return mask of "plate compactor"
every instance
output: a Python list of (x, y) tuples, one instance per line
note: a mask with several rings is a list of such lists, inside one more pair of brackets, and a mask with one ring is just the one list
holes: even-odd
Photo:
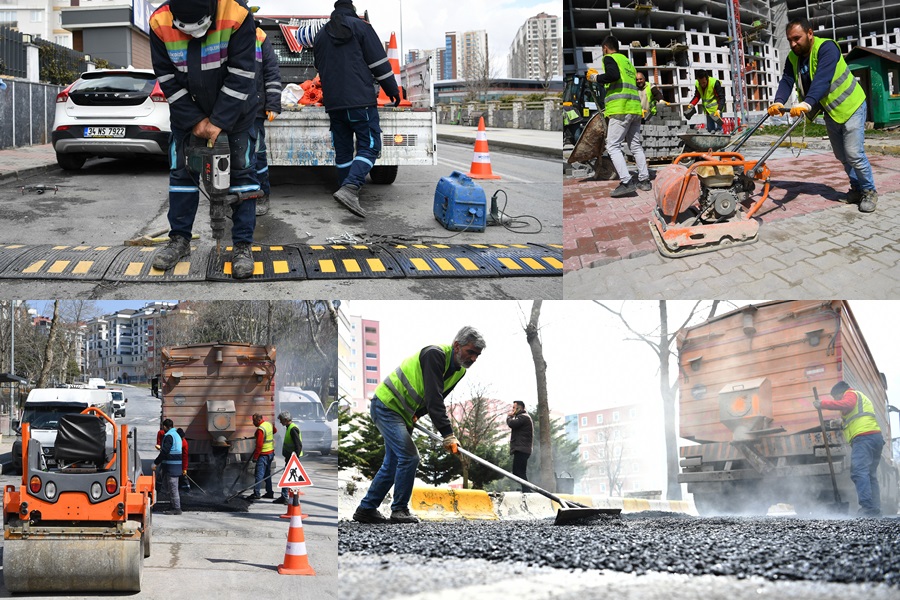
[[(659, 171), (654, 185), (657, 205), (649, 222), (649, 227), (661, 254), (670, 258), (687, 256), (716, 250), (724, 247), (754, 243), (758, 238), (759, 223), (753, 217), (767, 200), (770, 189), (770, 172), (765, 162), (803, 119), (797, 119), (758, 161), (747, 160), (737, 151), (750, 135), (766, 121), (767, 115), (749, 131), (741, 135), (741, 141), (733, 151), (682, 153), (668, 166)], [(757, 199), (753, 198), (757, 180), (762, 183), (762, 195)]]

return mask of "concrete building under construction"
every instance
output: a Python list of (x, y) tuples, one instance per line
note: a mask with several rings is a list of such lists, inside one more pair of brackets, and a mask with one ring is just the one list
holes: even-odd
[[(649, 81), (660, 88), (666, 101), (681, 105), (688, 103), (694, 95), (695, 70), (705, 69), (721, 82), (726, 94), (727, 116), (741, 111), (735, 105), (734, 79), (741, 76), (733, 65), (742, 63), (745, 86), (736, 92), (744, 97), (745, 111), (758, 112), (765, 109), (774, 95), (783, 63), (774, 41), (776, 28), (770, 3), (757, 0), (734, 2), (723, 0), (677, 0), (673, 2), (660, 2), (653, 0), (565, 0), (565, 74), (585, 73), (590, 66), (602, 70), (601, 41), (610, 34), (619, 40), (621, 50), (638, 69), (646, 72)], [(739, 20), (741, 44), (734, 44), (736, 24)]]

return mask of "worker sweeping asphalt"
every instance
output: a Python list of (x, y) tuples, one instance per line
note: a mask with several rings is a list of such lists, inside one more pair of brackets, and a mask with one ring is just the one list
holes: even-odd
[[(441, 435), (443, 447), (451, 453), (459, 452), (459, 442), (453, 432), (444, 401), (485, 349), (486, 344), (481, 334), (471, 326), (463, 326), (450, 345), (427, 346), (406, 359), (379, 384), (370, 403), (370, 416), (385, 440), (385, 454), (383, 464), (373, 479), (368, 491), (353, 515), (353, 520), (363, 523), (418, 523), (419, 519), (410, 513), (409, 508), (419, 457), (412, 435), (413, 425), (421, 417), (427, 414)], [(390, 520), (386, 518), (377, 510), (392, 486), (394, 489)]]

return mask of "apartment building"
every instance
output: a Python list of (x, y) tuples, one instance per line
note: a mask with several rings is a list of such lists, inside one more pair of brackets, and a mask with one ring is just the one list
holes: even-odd
[(484, 29), (475, 31), (453, 32), (445, 32), (445, 45), (441, 75), (441, 79), (470, 79), (480, 73), (490, 72), (488, 34)]
[(562, 76), (562, 51), (561, 22), (560, 17), (542, 13), (528, 19), (518, 30), (509, 50), (507, 72), (508, 78), (533, 79), (545, 81)]
[(368, 411), (368, 402), (381, 380), (380, 322), (356, 316), (341, 314), (338, 330), (339, 396), (343, 404), (350, 406), (351, 410), (362, 412)]
[[(812, 3), (802, 0), (787, 0), (785, 3), (787, 19), (808, 18), (811, 23), (817, 36), (834, 39), (845, 54), (857, 46), (884, 50), (896, 53), (900, 52), (900, 0), (822, 0)], [(786, 55), (787, 50), (782, 48), (781, 52)], [(788, 48), (785, 41), (784, 48)]]

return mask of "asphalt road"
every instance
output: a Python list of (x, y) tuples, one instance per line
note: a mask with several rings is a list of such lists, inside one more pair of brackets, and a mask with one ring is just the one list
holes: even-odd
[[(559, 175), (559, 161), (521, 156), (499, 150), (491, 152), (493, 172), (503, 179), (480, 181), (488, 199), (497, 192), (501, 210), (507, 197), (506, 214), (517, 218), (513, 229), (493, 225), (482, 232), (452, 232), (443, 228), (433, 215), (434, 195), (439, 180), (456, 170), (468, 172), (474, 152), (470, 146), (442, 142), (438, 147), (439, 165), (431, 167), (402, 168), (392, 186), (366, 185), (360, 199), (369, 216), (365, 221), (353, 216), (333, 200), (333, 171), (325, 168), (272, 168), (271, 214), (259, 218), (254, 239), (261, 244), (333, 244), (349, 235), (364, 242), (400, 240), (434, 243), (562, 243), (562, 194)], [(0, 243), (121, 246), (124, 241), (167, 229), (167, 167), (159, 161), (90, 160), (82, 170), (72, 173), (58, 171), (36, 178), (28, 183), (58, 185), (59, 192), (23, 192), (11, 183), (0, 187), (0, 201), (5, 217), (0, 224)], [(79, 297), (122, 299), (163, 295), (199, 299), (293, 298), (308, 297), (387, 299), (471, 298), (490, 299), (529, 298), (562, 298), (562, 276), (547, 277), (363, 279), (250, 282), (211, 282), (129, 283), (12, 279), (3, 281), (7, 293), (19, 297)], [(201, 202), (194, 228), (204, 244), (211, 244), (207, 203)]]
[[(315, 576), (278, 575), (277, 566), (284, 562), (288, 520), (278, 518), (286, 509), (265, 500), (248, 505), (237, 501), (234, 512), (215, 512), (192, 509), (192, 504), (201, 509), (203, 494), (196, 489), (184, 497), (183, 514), (179, 516), (161, 514), (167, 506), (162, 502), (154, 509), (151, 556), (144, 560), (142, 591), (136, 594), (102, 594), (110, 598), (186, 598), (244, 599), (257, 597), (313, 600), (337, 598), (337, 459), (334, 455), (323, 457), (316, 453), (302, 458), (302, 463), (314, 486), (305, 488), (305, 495), (300, 498), (302, 511), (310, 516), (302, 521), (309, 563), (316, 572)], [(159, 425), (159, 401), (145, 389), (124, 386), (128, 401), (125, 416), (116, 420), (138, 428), (138, 449), (145, 466), (156, 457), (155, 438)], [(2, 484), (19, 485), (20, 477), (4, 473), (0, 478)], [(11, 597), (10, 593), (0, 584), (0, 597)], [(85, 598), (85, 593), (74, 596), (52, 596), (56, 598)]]
[(342, 522), (339, 529), (339, 564), (344, 600), (355, 600), (374, 596), (424, 599), (515, 597), (540, 598), (762, 598), (898, 598), (900, 592), (900, 518), (826, 521), (778, 517), (756, 518), (702, 518), (639, 513), (578, 526), (554, 526), (551, 521), (433, 523), (379, 526)]

